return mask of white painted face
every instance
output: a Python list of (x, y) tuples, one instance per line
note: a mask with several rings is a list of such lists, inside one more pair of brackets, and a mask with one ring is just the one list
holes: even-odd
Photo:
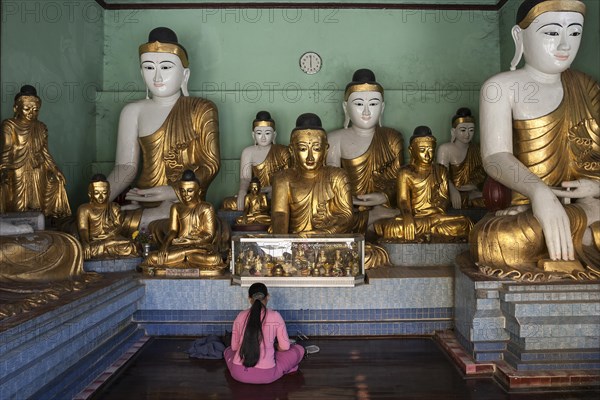
[(276, 133), (272, 127), (256, 126), (253, 131), (253, 136), (255, 143), (259, 146), (268, 146), (272, 144), (275, 139)]
[(453, 128), (453, 135), (457, 141), (466, 144), (470, 143), (474, 135), (475, 131), (475, 124), (470, 122), (461, 123), (456, 126), (456, 128)]
[(189, 69), (183, 67), (181, 60), (177, 55), (169, 53), (155, 52), (147, 52), (140, 55), (141, 70), (144, 81), (152, 94), (157, 97), (168, 97), (177, 93), (182, 88), (182, 83), (186, 82), (189, 76)]
[(384, 104), (382, 94), (376, 91), (366, 91), (362, 92), (354, 92), (350, 94), (348, 99), (344, 104), (344, 110), (348, 115), (354, 126), (363, 129), (367, 129), (374, 128), (378, 123), (384, 108)]
[(522, 31), (523, 49), (525, 60), (527, 64), (544, 73), (553, 74), (562, 72), (569, 68), (576, 56), (581, 42), (584, 19), (582, 14), (575, 12), (546, 12), (537, 17), (526, 29)]

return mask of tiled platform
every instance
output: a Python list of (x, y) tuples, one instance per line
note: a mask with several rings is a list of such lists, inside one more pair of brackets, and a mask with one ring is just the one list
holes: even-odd
[(130, 341), (142, 334), (136, 325), (131, 324), (131, 317), (136, 308), (136, 304), (143, 296), (143, 288), (134, 276), (128, 275), (119, 275), (99, 282), (84, 293), (79, 293), (67, 303), (58, 302), (53, 308), (39, 309), (24, 322), (20, 315), (16, 324), (10, 319), (2, 321), (8, 327), (0, 333), (0, 399), (41, 398), (69, 398), (82, 389), (94, 376), (98, 374), (131, 345)]
[(541, 284), (492, 279), (479, 273), (462, 254), (457, 260), (455, 287), (455, 323), (452, 342), (460, 344), (460, 350), (474, 362), (480, 364), (496, 363), (496, 378), (510, 390), (528, 388), (549, 388), (558, 386), (561, 381), (565, 387), (577, 386), (581, 383), (600, 385), (600, 282), (564, 281)]
[[(308, 334), (321, 336), (344, 335), (431, 335), (435, 330), (451, 328), (452, 324), (453, 287), (452, 280), (453, 271), (451, 267), (421, 267), (415, 268), (400, 267), (368, 271), (368, 284), (352, 288), (302, 288), (274, 287), (269, 289), (271, 297), (269, 306), (281, 312), (291, 332), (299, 330)], [(247, 307), (247, 289), (231, 285), (229, 279), (182, 280), (157, 278), (141, 280), (145, 287), (145, 295), (134, 318), (151, 335), (166, 336), (175, 335), (194, 336), (210, 334), (222, 334), (228, 329), (239, 311)]]

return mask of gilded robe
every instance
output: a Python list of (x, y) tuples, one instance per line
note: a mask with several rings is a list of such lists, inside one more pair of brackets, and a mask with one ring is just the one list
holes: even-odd
[(205, 198), (207, 190), (220, 168), (220, 153), (218, 127), (218, 116), (216, 107), (211, 101), (200, 98), (182, 96), (177, 101), (160, 128), (152, 134), (138, 139), (142, 152), (142, 169), (138, 182), (138, 187), (142, 189), (165, 185), (172, 185), (180, 180), (184, 170), (190, 169), (194, 172), (201, 185), (201, 199)]
[(289, 222), (288, 230), (284, 232), (279, 229), (283, 227), (272, 224), (273, 233), (301, 233), (305, 232), (318, 233), (350, 233), (352, 226), (353, 218), (350, 185), (347, 174), (340, 168), (328, 166), (323, 166), (313, 178), (307, 178), (301, 175), (294, 169), (283, 170), (276, 174), (274, 178), (272, 198), (272, 222), (276, 221), (276, 213), (282, 213), (288, 216)]
[(55, 173), (58, 168), (48, 150), (48, 131), (45, 124), (37, 120), (29, 121), (22, 121), (13, 118), (2, 121), (2, 154), (1, 167), (4, 174), (3, 193), (4, 207), (5, 211), (41, 211), (45, 216), (62, 217), (72, 215), (63, 181), (59, 180)]

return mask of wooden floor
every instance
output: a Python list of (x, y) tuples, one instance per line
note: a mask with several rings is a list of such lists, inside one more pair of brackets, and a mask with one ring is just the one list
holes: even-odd
[(274, 383), (267, 385), (249, 385), (236, 382), (230, 376), (223, 360), (206, 360), (190, 359), (185, 352), (194, 340), (186, 338), (156, 338), (151, 340), (121, 374), (109, 381), (92, 399), (148, 399), (152, 400), (173, 399), (216, 400), (224, 399), (245, 400), (309, 399), (314, 400), (357, 399), (363, 400), (386, 399), (461, 400), (482, 400), (509, 399), (513, 400), (544, 399), (600, 399), (600, 392), (559, 392), (549, 393), (507, 394), (491, 379), (463, 379), (445, 355), (432, 340), (425, 338), (346, 339), (342, 338), (330, 338), (312, 339), (304, 343), (318, 345), (322, 350), (302, 362), (299, 373), (286, 376)]

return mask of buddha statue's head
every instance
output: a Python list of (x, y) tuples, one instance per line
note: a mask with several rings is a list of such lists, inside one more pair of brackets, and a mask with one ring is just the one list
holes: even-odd
[(266, 111), (259, 111), (256, 115), (252, 125), (253, 130), (252, 133), (255, 145), (260, 146), (268, 146), (275, 142), (275, 139), (277, 134), (275, 130), (275, 121), (271, 117), (270, 113)]
[(182, 175), (182, 177), (178, 185), (178, 190), (177, 194), (181, 202), (186, 205), (193, 205), (199, 202), (200, 196), (200, 184), (196, 176), (192, 170), (185, 170)]
[(527, 65), (543, 73), (550, 74), (556, 74), (567, 70), (575, 58), (580, 45), (586, 7), (584, 3), (578, 0), (525, 0), (517, 11), (516, 24), (512, 29), (512, 36), (515, 43), (515, 55), (511, 63), (511, 70), (515, 70), (523, 55)]
[(37, 120), (38, 115), (41, 104), (41, 99), (37, 95), (35, 87), (28, 85), (23, 85), (20, 90), (16, 95), (14, 99), (14, 105), (13, 110), (15, 118), (21, 120), (32, 121)]
[(91, 203), (96, 204), (106, 204), (110, 195), (110, 185), (105, 175), (101, 174), (96, 174), (92, 177), (88, 187), (88, 196)]
[(431, 165), (433, 161), (436, 144), (436, 140), (432, 133), (430, 128), (426, 126), (418, 126), (414, 131), (413, 135), (410, 138), (409, 152), (411, 157), (411, 164), (420, 165)]
[(257, 194), (259, 193), (261, 188), (260, 181), (258, 177), (253, 177), (249, 183), (248, 192), (253, 194)]
[(472, 115), (470, 109), (466, 107), (463, 107), (458, 109), (456, 113), (452, 118), (451, 138), (451, 142), (459, 141), (460, 142), (466, 144), (470, 143), (474, 135), (475, 131), (475, 119)]
[(325, 163), (328, 146), (326, 132), (322, 127), (320, 118), (316, 114), (306, 113), (299, 116), (296, 121), (296, 126), (293, 130), (290, 139), (290, 151), (294, 162), (294, 166), (306, 172), (319, 170)]
[(381, 118), (384, 108), (384, 91), (382, 86), (376, 82), (374, 73), (368, 69), (358, 69), (353, 75), (352, 81), (346, 86), (343, 107), (345, 116), (344, 127), (348, 129), (351, 120), (353, 126), (363, 129), (373, 129), (377, 124), (381, 125)]
[(187, 52), (184, 47), (179, 44), (177, 36), (171, 29), (164, 27), (159, 27), (152, 30), (149, 35), (148, 42), (139, 46), (139, 52), (141, 67), (141, 71), (143, 78), (148, 90), (156, 97), (168, 97), (177, 94), (180, 90), (185, 96), (189, 95), (187, 88), (190, 72)]

